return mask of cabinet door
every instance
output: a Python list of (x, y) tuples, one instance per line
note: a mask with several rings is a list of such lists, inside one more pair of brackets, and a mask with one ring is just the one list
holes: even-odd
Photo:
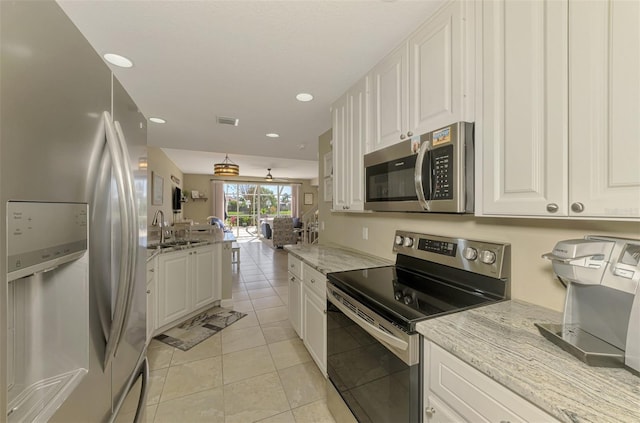
[(309, 289), (304, 289), (304, 302), (303, 331), (304, 337), (303, 342), (312, 357), (322, 372), (326, 377), (326, 301), (324, 301)]
[(405, 132), (408, 125), (407, 119), (408, 93), (408, 77), (407, 73), (408, 63), (407, 45), (405, 42), (372, 70), (373, 97), (372, 104), (373, 150), (399, 142), (406, 136)]
[(482, 151), (477, 151), (481, 156), (482, 197), (477, 203), (482, 205), (482, 214), (567, 216), (568, 183), (567, 85), (567, 0), (513, 1), (498, 0), (482, 2), (481, 23), (482, 51), (480, 73), (480, 114), (477, 118), (476, 136), (481, 137)]
[(570, 176), (569, 193), (570, 215), (597, 217), (640, 217), (640, 3), (636, 1), (603, 1), (592, 2), (574, 1), (569, 4), (569, 65)]
[(348, 105), (347, 96), (345, 95), (335, 102), (332, 109), (333, 117), (333, 142), (332, 146), (334, 171), (333, 184), (333, 210), (346, 210), (348, 203), (348, 184), (350, 170), (348, 166), (350, 152), (347, 146), (348, 136)]
[(211, 246), (201, 248), (197, 248), (189, 252), (192, 261), (193, 271), (193, 310), (204, 306), (214, 301), (216, 290), (216, 282), (214, 276), (214, 263), (215, 265), (214, 248)]
[(301, 281), (293, 274), (289, 273), (289, 283), (288, 310), (290, 323), (300, 338), (303, 338), (302, 325), (302, 319), (303, 297), (302, 295), (303, 289)]
[(463, 79), (463, 66), (467, 66), (471, 74), (474, 70), (464, 57), (466, 53), (463, 30), (463, 1), (454, 1), (439, 11), (422, 26), (409, 40), (409, 131), (417, 135), (437, 129), (455, 122), (464, 120), (463, 107), (464, 102)]
[(149, 343), (156, 328), (156, 307), (157, 295), (156, 280), (155, 276), (156, 272), (156, 261), (155, 259), (148, 263), (147, 264), (147, 281), (146, 286), (147, 290), (146, 305), (147, 312), (146, 317), (146, 335), (147, 343)]
[(158, 327), (165, 325), (187, 314), (191, 311), (191, 282), (192, 274), (191, 263), (188, 253), (184, 251), (180, 252), (161, 254), (158, 260), (159, 267), (158, 282)]
[(359, 82), (349, 91), (347, 96), (348, 100), (348, 157), (349, 163), (347, 171), (350, 177), (345, 181), (348, 189), (348, 209), (352, 211), (360, 211), (364, 210), (364, 167), (363, 160), (368, 140), (369, 102), (369, 81), (367, 76)]
[[(526, 400), (436, 345), (427, 341), (424, 348), (430, 348), (430, 363), (426, 363), (429, 397), (436, 396), (440, 399), (457, 414), (463, 417), (464, 421), (477, 422), (483, 421), (494, 422), (557, 422), (556, 419)], [(438, 413), (437, 408), (434, 416)]]

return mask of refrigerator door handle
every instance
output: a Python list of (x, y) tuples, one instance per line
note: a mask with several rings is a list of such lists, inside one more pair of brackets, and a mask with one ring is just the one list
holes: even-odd
[(129, 281), (130, 263), (130, 254), (128, 254), (130, 240), (128, 219), (129, 215), (127, 202), (125, 201), (126, 193), (123, 159), (117, 139), (117, 135), (112, 123), (110, 114), (105, 111), (103, 115), (108, 150), (111, 156), (113, 167), (113, 172), (116, 182), (116, 186), (118, 194), (121, 223), (121, 250), (122, 254), (118, 278), (118, 285), (112, 323), (106, 347), (104, 362), (104, 368), (107, 368), (114, 354), (122, 334), (124, 320), (126, 312), (126, 307)]
[(122, 164), (125, 188), (125, 196), (122, 200), (127, 206), (128, 211), (126, 221), (128, 239), (127, 242), (127, 250), (123, 249), (123, 253), (127, 255), (127, 283), (122, 326), (119, 337), (116, 341), (114, 355), (116, 355), (121, 340), (122, 334), (127, 326), (131, 312), (135, 286), (135, 280), (137, 263), (138, 217), (135, 199), (134, 189), (133, 174), (130, 165), (130, 158), (125, 138), (121, 126), (117, 120), (114, 124), (117, 140), (123, 162)]
[(140, 398), (136, 409), (136, 413), (134, 419), (134, 423), (141, 423), (143, 418), (146, 405), (147, 396), (149, 387), (149, 369), (148, 360), (145, 358), (142, 368), (141, 391)]

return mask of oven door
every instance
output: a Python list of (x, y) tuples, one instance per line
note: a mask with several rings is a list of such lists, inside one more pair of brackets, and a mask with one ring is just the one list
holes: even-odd
[[(380, 330), (379, 316), (328, 284), (327, 323), (327, 369), (329, 379), (351, 411), (360, 423), (371, 422), (421, 422), (421, 396), (420, 345), (418, 334), (397, 336), (400, 331), (395, 327), (394, 333), (383, 327), (391, 324), (385, 322)], [(397, 353), (404, 350), (407, 354)]]

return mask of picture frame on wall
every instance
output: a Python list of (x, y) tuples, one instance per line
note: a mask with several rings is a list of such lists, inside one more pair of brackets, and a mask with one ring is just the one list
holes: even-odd
[(304, 205), (312, 205), (313, 203), (313, 193), (304, 193)]
[(163, 205), (163, 197), (164, 181), (163, 177), (152, 171), (152, 205), (159, 205), (159, 206)]

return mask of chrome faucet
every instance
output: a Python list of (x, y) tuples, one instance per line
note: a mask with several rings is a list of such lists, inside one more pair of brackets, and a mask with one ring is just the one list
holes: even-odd
[[(164, 214), (162, 210), (158, 209), (155, 214), (152, 222), (152, 226), (159, 226), (160, 230), (160, 242), (161, 244), (165, 242), (164, 220)], [(160, 221), (158, 221), (158, 215), (160, 215)]]

